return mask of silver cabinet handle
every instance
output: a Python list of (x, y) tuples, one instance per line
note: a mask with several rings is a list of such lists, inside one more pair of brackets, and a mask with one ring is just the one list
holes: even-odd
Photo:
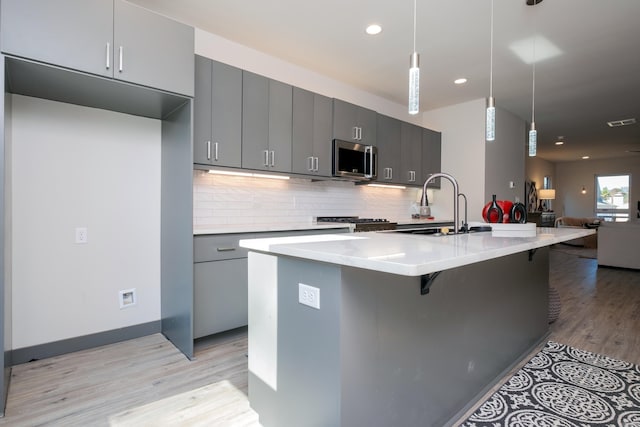
[(106, 69), (110, 69), (110, 56), (111, 58), (110, 51), (110, 44), (108, 41), (106, 44)]
[(275, 152), (276, 151), (272, 150), (270, 152), (270, 162), (269, 166), (272, 167), (276, 166), (275, 165)]
[(266, 167), (268, 167), (269, 163), (269, 152), (268, 150), (264, 150), (263, 153), (264, 157), (263, 161), (263, 165)]
[(207, 160), (211, 160), (211, 142), (209, 139), (206, 143), (207, 147)]
[(311, 156), (310, 155), (307, 159), (307, 170), (309, 171), (313, 171), (314, 158)]
[(123, 46), (120, 46), (119, 49), (119, 72), (123, 72)]
[(356, 128), (358, 129), (358, 138), (357, 138), (358, 140), (362, 140), (362, 128), (360, 127)]
[(227, 252), (234, 251), (237, 249), (233, 247), (218, 247), (217, 250), (219, 252)]
[[(367, 178), (372, 178), (373, 176), (374, 161), (373, 156), (373, 146), (366, 146), (365, 149), (365, 163), (364, 167), (365, 171), (364, 177)], [(367, 166), (366, 156), (367, 152), (369, 155), (369, 163)], [(368, 169), (369, 171), (367, 174), (367, 167), (368, 165)]]
[(219, 160), (219, 144), (220, 143), (216, 142), (214, 144), (214, 160), (217, 161)]
[(316, 172), (320, 171), (319, 170), (319, 158), (317, 157), (315, 157), (314, 160), (315, 165), (313, 170)]
[(358, 138), (358, 128), (354, 126), (352, 129), (352, 138), (353, 140), (357, 140)]

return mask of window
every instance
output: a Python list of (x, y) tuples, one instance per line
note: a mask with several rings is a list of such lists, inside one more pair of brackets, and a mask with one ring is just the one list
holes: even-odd
[(595, 187), (596, 191), (596, 216), (601, 218), (606, 221), (624, 222), (629, 220), (629, 189), (630, 175), (596, 175), (596, 183)]

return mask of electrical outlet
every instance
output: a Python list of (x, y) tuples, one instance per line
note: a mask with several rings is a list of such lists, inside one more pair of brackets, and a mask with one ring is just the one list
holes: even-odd
[(316, 309), (320, 309), (320, 289), (318, 288), (299, 283), (299, 303), (305, 305), (309, 306)]
[(136, 290), (134, 287), (133, 289), (123, 290), (119, 290), (119, 300), (120, 308), (126, 308), (136, 304), (137, 303)]
[(77, 227), (75, 230), (75, 243), (78, 244), (84, 244), (88, 243), (88, 231), (86, 227)]

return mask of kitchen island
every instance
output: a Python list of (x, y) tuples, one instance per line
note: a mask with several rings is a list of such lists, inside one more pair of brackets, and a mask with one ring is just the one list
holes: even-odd
[(491, 232), (441, 236), (409, 235), (391, 232), (379, 232), (248, 240), (240, 242), (249, 252), (249, 400), (264, 427), (313, 426), (446, 426), (488, 389), (501, 376), (547, 336), (549, 245), (591, 234), (592, 230), (538, 228), (536, 237), (492, 237)]

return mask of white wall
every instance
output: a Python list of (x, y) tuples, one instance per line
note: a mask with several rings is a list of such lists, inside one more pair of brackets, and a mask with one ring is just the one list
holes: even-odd
[[(557, 162), (556, 167), (556, 193), (555, 210), (559, 216), (591, 217), (595, 216), (595, 176), (611, 174), (631, 174), (630, 191), (630, 214), (633, 218), (636, 213), (637, 203), (640, 199), (640, 161), (638, 155), (621, 158), (600, 160), (583, 160), (572, 162)], [(586, 194), (580, 194), (583, 186), (588, 190)]]
[[(20, 348), (157, 320), (160, 314), (160, 121), (101, 110), (13, 95), (11, 148), (12, 186), (12, 253), (13, 349)], [(120, 310), (117, 291), (136, 287), (138, 305)], [(75, 227), (88, 227), (88, 244), (75, 244)]]
[[(459, 191), (466, 194), (468, 199), (468, 217), (470, 221), (482, 221), (481, 212), (485, 202), (485, 187), (484, 182), (485, 160), (484, 121), (485, 99), (481, 99), (425, 112), (423, 116), (423, 126), (442, 132), (442, 166), (441, 170), (454, 176), (459, 183)], [(443, 181), (441, 190), (433, 204), (432, 211), (436, 216), (453, 217), (453, 199), (451, 186), (447, 181)], [(461, 198), (461, 219), (463, 216), (463, 210), (464, 205)]]

